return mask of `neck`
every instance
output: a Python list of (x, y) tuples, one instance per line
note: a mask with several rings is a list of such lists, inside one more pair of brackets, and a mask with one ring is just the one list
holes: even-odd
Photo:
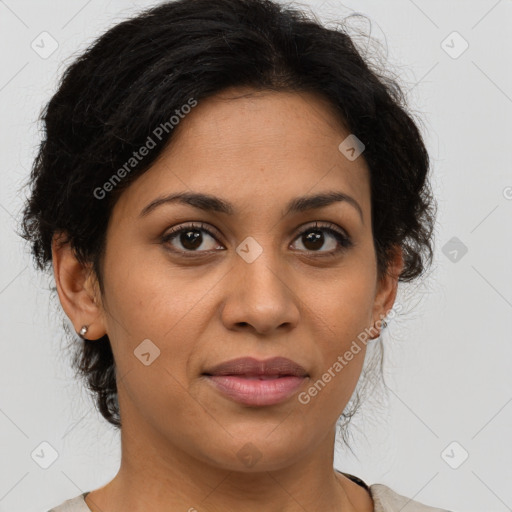
[(373, 512), (373, 503), (367, 491), (333, 469), (335, 432), (334, 427), (309, 457), (296, 460), (290, 464), (260, 471), (249, 468), (245, 471), (226, 469), (193, 457), (179, 447), (156, 442), (153, 432), (151, 444), (144, 441), (144, 433), (139, 429), (132, 433), (124, 427), (121, 435), (122, 455), (121, 466), (115, 478), (105, 486), (88, 494), (86, 502), (93, 512), (101, 511), (120, 512), (129, 509), (133, 512), (142, 512), (150, 509), (154, 512), (162, 512), (172, 510), (222, 512), (229, 510), (239, 510), (242, 503), (244, 512), (296, 512), (328, 510), (337, 510), (345, 512)]

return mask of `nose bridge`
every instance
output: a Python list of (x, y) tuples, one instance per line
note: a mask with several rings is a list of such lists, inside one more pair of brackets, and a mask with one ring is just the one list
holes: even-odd
[(262, 298), (267, 301), (271, 298), (278, 299), (283, 299), (287, 294), (283, 288), (286, 288), (281, 279), (285, 277), (285, 273), (277, 251), (272, 247), (271, 236), (265, 237), (265, 247), (253, 237), (248, 237), (238, 246), (236, 251), (239, 258), (235, 266), (237, 272), (242, 273), (242, 290), (250, 293), (259, 295), (262, 294)]

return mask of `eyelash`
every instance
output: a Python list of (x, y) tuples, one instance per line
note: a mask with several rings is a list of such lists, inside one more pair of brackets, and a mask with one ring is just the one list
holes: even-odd
[[(313, 254), (317, 253), (322, 257), (333, 257), (353, 246), (352, 240), (336, 228), (332, 227), (336, 225), (331, 223), (320, 224), (315, 221), (315, 225), (309, 226), (297, 234), (294, 240), (296, 240), (305, 234), (311, 231), (325, 231), (332, 235), (338, 242), (340, 246), (337, 250), (325, 252), (321, 251), (305, 251)], [(182, 233), (188, 231), (203, 231), (213, 238), (217, 239), (215, 234), (202, 223), (196, 224), (191, 222), (191, 224), (180, 226), (173, 228), (162, 237), (161, 242), (167, 244), (173, 239)], [(197, 257), (202, 255), (202, 253), (211, 254), (213, 251), (184, 251), (169, 249), (171, 252), (180, 254), (186, 257)]]

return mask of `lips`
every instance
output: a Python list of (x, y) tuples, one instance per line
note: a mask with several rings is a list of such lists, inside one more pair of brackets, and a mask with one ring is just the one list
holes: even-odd
[(204, 374), (210, 376), (241, 376), (250, 379), (255, 379), (259, 378), (262, 380), (269, 378), (283, 377), (287, 376), (304, 377), (308, 376), (306, 370), (299, 364), (287, 358), (281, 357), (276, 357), (265, 360), (260, 360), (250, 357), (244, 357), (221, 363), (205, 371)]
[(277, 357), (263, 361), (248, 357), (244, 357), (222, 363), (204, 372), (207, 382), (225, 397), (240, 404), (247, 406), (258, 407), (275, 405), (290, 399), (304, 383), (309, 376), (304, 368), (297, 363), (287, 358)]

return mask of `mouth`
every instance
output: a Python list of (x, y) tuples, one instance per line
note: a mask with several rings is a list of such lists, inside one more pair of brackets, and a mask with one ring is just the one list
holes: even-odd
[(293, 396), (298, 389), (309, 377), (305, 369), (297, 363), (287, 358), (277, 357), (269, 360), (262, 361), (252, 358), (242, 358), (225, 362), (203, 373), (209, 383), (213, 385), (214, 389), (227, 398), (241, 404), (249, 406), (265, 406), (274, 405), (285, 401)]
[[(255, 375), (241, 374), (238, 375), (236, 374), (232, 375), (225, 375), (223, 376), (230, 377), (239, 377), (248, 380), (272, 380), (281, 378), (292, 377), (292, 375), (286, 375), (282, 374), (276, 375), (263, 375), (259, 374)], [(222, 376), (220, 375), (214, 375), (204, 374), (207, 376)]]

